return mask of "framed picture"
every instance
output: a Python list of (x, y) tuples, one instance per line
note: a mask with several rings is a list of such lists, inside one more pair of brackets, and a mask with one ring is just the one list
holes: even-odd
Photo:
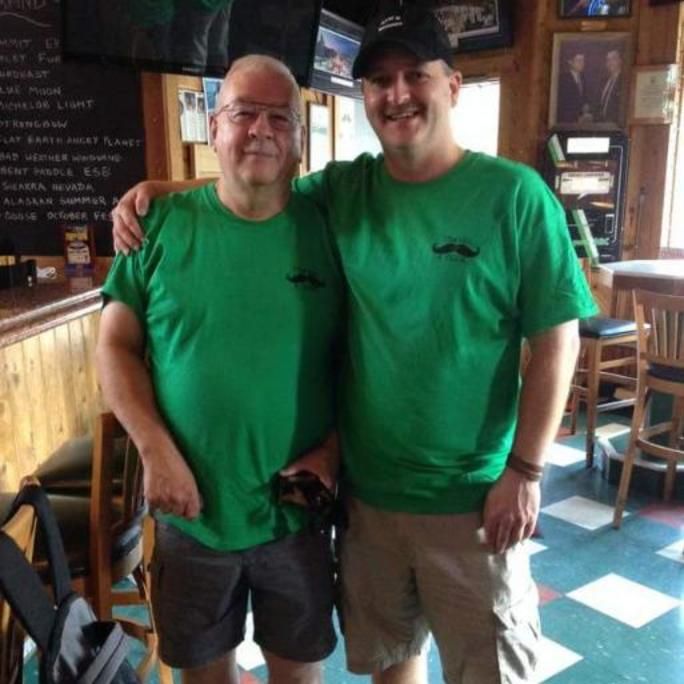
[(630, 124), (667, 124), (672, 123), (674, 115), (677, 85), (679, 70), (676, 64), (641, 66), (634, 67), (634, 77), (630, 113)]
[(205, 125), (207, 143), (211, 145), (210, 134), (210, 119), (216, 109), (216, 105), (219, 91), (223, 81), (223, 79), (205, 77), (202, 80), (205, 105)]
[(313, 172), (323, 169), (328, 162), (332, 160), (332, 145), (330, 119), (330, 114), (327, 106), (310, 101), (307, 105), (308, 155), (308, 171)]
[(554, 129), (591, 130), (616, 130), (625, 128), (632, 59), (630, 33), (601, 32), (597, 33), (560, 33), (554, 35), (549, 111), (549, 128)]
[(353, 160), (356, 155), (356, 124), (357, 114), (354, 100), (342, 97), (337, 97), (334, 101), (334, 160), (346, 161)]
[(512, 0), (465, 0), (461, 1), (437, 0), (429, 0), (435, 13), (447, 32), (451, 44), (456, 52), (460, 52), (507, 47), (513, 44), (512, 23)]
[(311, 88), (332, 94), (362, 99), (360, 80), (354, 80), (351, 75), (353, 63), (359, 50), (363, 31), (361, 27), (326, 10), (322, 10), (314, 55), (311, 83)]
[(559, 0), (559, 16), (562, 18), (600, 18), (622, 16), (629, 16), (631, 13), (632, 0)]

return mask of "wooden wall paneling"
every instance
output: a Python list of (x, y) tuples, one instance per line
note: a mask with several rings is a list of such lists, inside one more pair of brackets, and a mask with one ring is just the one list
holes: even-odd
[(145, 148), (147, 177), (151, 179), (167, 179), (169, 175), (169, 157), (167, 149), (167, 142), (169, 138), (168, 121), (165, 115), (164, 100), (163, 75), (154, 73), (142, 73), (141, 80), (145, 133)]
[(540, 123), (545, 115), (544, 104), (547, 96), (545, 80), (548, 65), (545, 50), (550, 53), (550, 48), (545, 43), (545, 21), (548, 3), (526, 0), (518, 5), (514, 14), (514, 44), (510, 49), (456, 54), (455, 67), (462, 72), (465, 78), (499, 77), (501, 86), (500, 102), (499, 155), (532, 165), (536, 163)]
[(653, 259), (658, 258), (660, 247), (661, 229), (663, 218), (663, 206), (666, 177), (666, 161), (669, 147), (670, 127), (666, 126), (633, 126), (630, 135), (632, 159), (630, 165), (630, 176), (628, 183), (627, 217), (623, 242), (623, 259)]
[[(653, 259), (659, 256), (663, 217), (667, 164), (671, 141), (671, 125), (636, 125), (629, 128), (630, 155), (625, 224), (623, 238), (623, 259)], [(680, 56), (684, 14), (681, 3), (650, 7), (647, 0), (634, 1), (634, 13), (638, 20), (635, 26), (636, 46), (636, 65), (663, 64), (677, 62)]]
[(55, 353), (65, 405), (63, 420), (66, 437), (82, 434), (77, 418), (75, 407), (76, 396), (72, 365), (71, 340), (68, 325), (61, 325), (54, 329), (55, 337)]
[(181, 75), (164, 75), (162, 78), (161, 91), (163, 107), (163, 115), (166, 122), (165, 139), (166, 137), (167, 178), (171, 180), (182, 180), (191, 177), (190, 158), (187, 145), (182, 142), (181, 137), (178, 98), (178, 89), (185, 89), (202, 91), (202, 83), (201, 78)]
[(30, 473), (67, 439), (89, 433), (95, 413), (101, 410), (102, 402), (96, 379), (94, 356), (99, 317), (99, 310), (0, 349), (0, 481), (0, 487), (17, 488), (20, 478)]
[(6, 358), (4, 349), (0, 347), (0, 491), (12, 489), (11, 485), (17, 478), (15, 465), (16, 459), (16, 453), (13, 420), (13, 413), (10, 394), (10, 371), (9, 364)]
[(50, 446), (49, 423), (46, 415), (50, 410), (49, 399), (46, 395), (39, 339), (37, 335), (22, 341), (24, 360), (24, 371), (26, 386), (26, 399), (23, 410), (29, 413), (31, 426), (31, 439), (33, 458), (32, 468), (36, 468), (38, 464), (45, 460), (51, 451)]
[(45, 420), (49, 430), (50, 448), (50, 453), (67, 438), (67, 428), (65, 418), (67, 411), (67, 406), (63, 378), (60, 372), (58, 364), (56, 336), (53, 328), (40, 334), (38, 338), (43, 367)]
[(14, 439), (13, 469), (15, 478), (19, 478), (32, 471), (36, 460), (33, 448), (31, 416), (27, 406), (27, 392), (23, 347), (21, 343), (4, 348), (4, 354), (9, 382), (9, 399), (11, 422)]
[(84, 334), (85, 359), (88, 381), (89, 402), (88, 431), (90, 431), (93, 420), (96, 414), (104, 410), (104, 405), (99, 384), (95, 360), (97, 343), (100, 321), (100, 312), (81, 318)]
[(75, 412), (78, 429), (78, 434), (85, 434), (90, 431), (92, 411), (88, 364), (82, 319), (79, 318), (68, 323), (71, 348), (71, 370), (73, 379), (74, 395), (74, 401), (73, 408)]
[(548, 100), (548, 86), (550, 79), (550, 66), (551, 44), (546, 35), (545, 28), (549, 13), (555, 11), (555, 7), (549, 2), (528, 2), (519, 6), (515, 21), (516, 58), (518, 66), (514, 83), (517, 94), (516, 106), (519, 114), (513, 117), (514, 126), (509, 131), (514, 159), (528, 164), (534, 167), (537, 163), (540, 142), (546, 134), (546, 127)]

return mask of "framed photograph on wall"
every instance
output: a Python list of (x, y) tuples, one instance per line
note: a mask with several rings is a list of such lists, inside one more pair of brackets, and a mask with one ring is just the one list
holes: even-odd
[(205, 122), (206, 138), (207, 144), (212, 145), (211, 134), (210, 120), (216, 109), (218, 96), (223, 80), (215, 78), (206, 77), (202, 79), (205, 107)]
[(313, 172), (323, 169), (328, 162), (332, 160), (332, 143), (330, 119), (330, 113), (327, 106), (313, 102), (307, 102), (308, 160), (308, 171)]
[(632, 58), (631, 37), (630, 33), (602, 32), (598, 33), (560, 33), (554, 35), (548, 123), (550, 129), (595, 130), (619, 130), (626, 126)]
[(512, 0), (465, 0), (461, 1), (447, 0), (430, 0), (430, 4), (434, 9), (436, 15), (446, 30), (451, 44), (456, 52), (460, 52), (507, 47), (513, 44), (512, 21)]
[(599, 18), (623, 16), (627, 16), (631, 15), (632, 7), (632, 0), (559, 0), (559, 16), (562, 18)]
[(672, 123), (674, 115), (679, 69), (677, 64), (638, 66), (634, 68), (634, 78), (629, 120), (630, 124), (668, 124)]

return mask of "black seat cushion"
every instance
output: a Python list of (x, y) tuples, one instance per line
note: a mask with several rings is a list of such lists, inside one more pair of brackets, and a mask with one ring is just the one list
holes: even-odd
[[(89, 497), (69, 496), (49, 494), (48, 497), (60, 529), (72, 578), (87, 576), (89, 572), (89, 524), (90, 502)], [(122, 506), (120, 500), (115, 500), (113, 507), (113, 541), (111, 559), (112, 565), (122, 559), (136, 547), (143, 533), (143, 520), (146, 511), (143, 507), (124, 529), (122, 525)], [(40, 530), (38, 528), (34, 553), (34, 565), (46, 581), (48, 577), (47, 557)], [(1, 493), (0, 498), (0, 525), (7, 517), (17, 493)]]
[(653, 377), (663, 380), (671, 382), (684, 383), (684, 368), (677, 368), (656, 364), (651, 364), (648, 370), (648, 374)]
[(599, 339), (637, 333), (637, 327), (635, 321), (616, 319), (600, 316), (594, 316), (579, 320), (579, 327), (580, 337), (585, 337)]
[[(49, 494), (48, 498), (54, 512), (61, 532), (71, 574), (73, 578), (89, 575), (89, 523), (90, 499), (85, 497)], [(122, 508), (120, 500), (114, 500), (113, 505), (113, 521), (111, 564), (113, 565), (133, 550), (142, 536), (142, 528), (145, 511), (141, 509), (133, 520), (123, 529), (122, 524)], [(40, 573), (47, 570), (45, 550), (39, 532), (36, 538), (36, 545), (34, 555), (34, 562)]]
[[(93, 446), (91, 437), (87, 436), (71, 439), (64, 443), (43, 462), (34, 473), (40, 482), (44, 490), (49, 493), (58, 493), (68, 495), (85, 496), (89, 494), (91, 485), (92, 457)], [(120, 439), (115, 441), (113, 470), (116, 474), (122, 472), (125, 453), (126, 439)], [(114, 479), (114, 491), (121, 493), (121, 477)]]

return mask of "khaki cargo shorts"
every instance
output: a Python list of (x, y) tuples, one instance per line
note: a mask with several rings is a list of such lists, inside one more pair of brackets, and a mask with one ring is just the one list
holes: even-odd
[(341, 538), (342, 594), (342, 616), (349, 671), (361, 674), (382, 670), (421, 653), (431, 631), (438, 647), (446, 683), (451, 684), (512, 684), (533, 682), (540, 636), (537, 591), (530, 574), (528, 553), (525, 543), (497, 556), (483, 546), (478, 531), (482, 523), (480, 514), (422, 515), (388, 512), (370, 507), (352, 498), (348, 502), (349, 526)]

